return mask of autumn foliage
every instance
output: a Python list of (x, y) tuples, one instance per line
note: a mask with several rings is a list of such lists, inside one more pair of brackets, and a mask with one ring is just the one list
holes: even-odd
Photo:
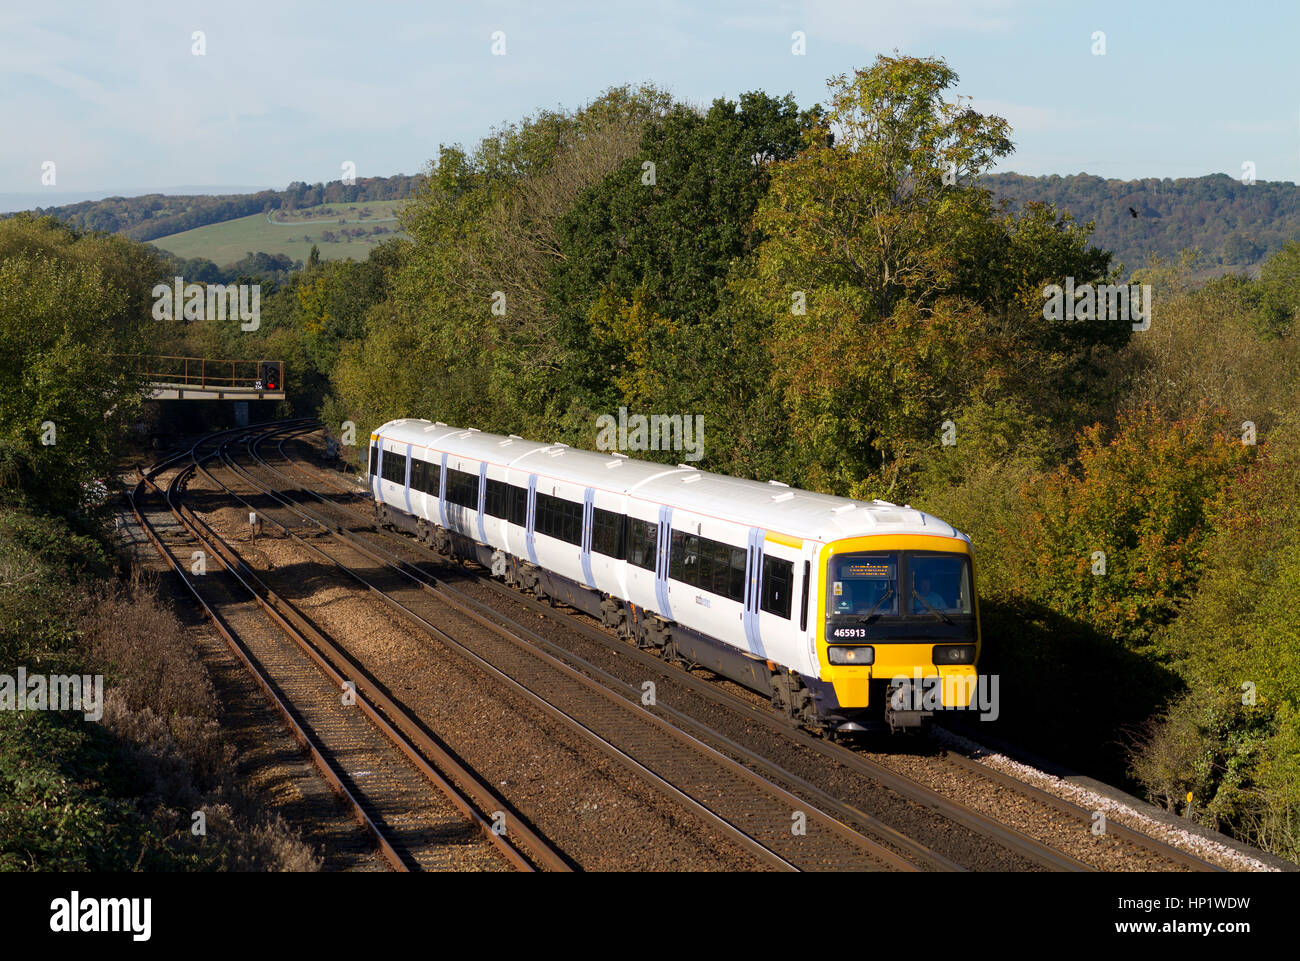
[(1028, 491), (1030, 550), (1035, 599), (1056, 611), (1083, 621), (1134, 648), (1148, 643), (1157, 628), (1170, 620), (1192, 591), (1205, 564), (1211, 513), (1237, 471), (1251, 459), (1252, 448), (1228, 433), (1223, 415), (1201, 408), (1191, 415), (1169, 423), (1148, 406), (1120, 414), (1112, 430), (1097, 424), (1081, 432), (1077, 461), (1059, 468)]

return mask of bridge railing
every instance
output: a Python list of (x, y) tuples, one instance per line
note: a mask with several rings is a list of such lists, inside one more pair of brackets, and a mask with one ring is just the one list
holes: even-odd
[(275, 390), (284, 390), (283, 361), (257, 360), (218, 359), (168, 355), (145, 355), (128, 358), (135, 362), (135, 369), (151, 383), (200, 388), (220, 388), (258, 390), (268, 389), (265, 376), (270, 366), (275, 376)]

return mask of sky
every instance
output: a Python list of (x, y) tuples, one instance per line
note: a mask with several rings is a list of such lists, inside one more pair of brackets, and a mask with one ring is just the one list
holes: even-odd
[[(471, 147), (495, 127), (549, 107), (577, 108), (613, 85), (650, 81), (698, 105), (753, 89), (792, 94), (802, 106), (823, 100), (830, 76), (866, 67), (881, 53), (941, 57), (960, 75), (954, 94), (971, 97), (975, 108), (1010, 120), (1017, 150), (996, 169), (1036, 175), (1086, 173), (1112, 178), (1187, 177), (1221, 172), (1240, 178), (1248, 161), (1259, 179), (1300, 182), (1300, 4), (1293, 0), (1231, 4), (1209, 2), (956, 0), (766, 2), (762, 0), (421, 3), (264, 0), (80, 3), (2, 1), (0, 15), (0, 195), (48, 196), (53, 203), (123, 191), (270, 187), (339, 179), (350, 161), (360, 177), (425, 171), (443, 143)], [(494, 32), (504, 33), (504, 55), (493, 55)], [(804, 34), (804, 54), (793, 53), (796, 30)]]

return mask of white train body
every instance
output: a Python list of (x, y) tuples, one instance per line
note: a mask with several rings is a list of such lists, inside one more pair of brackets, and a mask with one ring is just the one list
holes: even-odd
[[(371, 434), (370, 483), (377, 509), (388, 519), (455, 553), (475, 558), (509, 581), (573, 604), (640, 638), (762, 691), (789, 712), (849, 724), (870, 705), (869, 684), (887, 677), (920, 675), (972, 681), (979, 636), (969, 538), (932, 515), (880, 501), (869, 503), (677, 467), (409, 419), (391, 421)], [(943, 610), (903, 597), (899, 578), (932, 571), (953, 601), (929, 593)], [(882, 592), (871, 609), (844, 600), (857, 586)], [(963, 663), (942, 664), (935, 644), (959, 655)]]

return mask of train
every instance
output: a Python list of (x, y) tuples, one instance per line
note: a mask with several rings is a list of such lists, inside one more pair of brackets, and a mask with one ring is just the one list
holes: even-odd
[(973, 706), (981, 639), (971, 538), (931, 514), (880, 500), (867, 502), (703, 471), (687, 463), (673, 466), (553, 443), (548, 444), (406, 417), (386, 423), (369, 436), (368, 478), (377, 522), (408, 532), (446, 556), (477, 562), (506, 583), (554, 604), (558, 602), (587, 613), (624, 638), (687, 666), (701, 666), (766, 697), (775, 710), (808, 729), (840, 735), (921, 728), (940, 711)]

